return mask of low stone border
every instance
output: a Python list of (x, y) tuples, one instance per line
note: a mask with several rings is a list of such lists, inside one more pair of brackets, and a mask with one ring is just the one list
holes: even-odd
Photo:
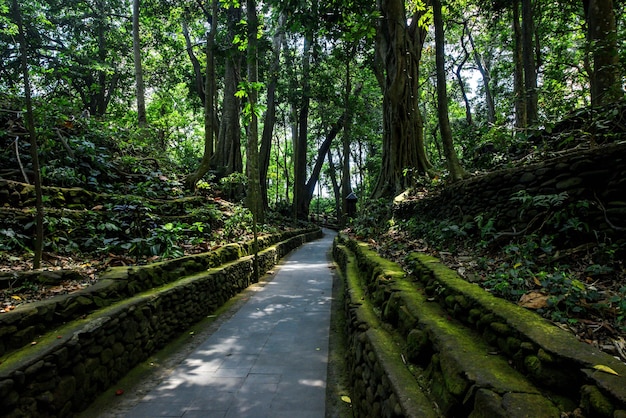
[[(423, 412), (418, 415), (408, 412), (412, 408), (424, 408), (424, 397), (430, 400), (432, 410), (444, 416), (499, 417), (558, 417), (563, 412), (572, 412), (578, 408), (588, 417), (626, 417), (626, 364), (584, 343), (530, 311), (495, 297), (477, 286), (467, 282), (433, 258), (416, 253), (408, 257), (412, 275), (407, 275), (398, 265), (383, 259), (365, 245), (339, 235), (334, 244), (334, 257), (346, 279), (346, 309), (351, 358), (347, 360), (352, 374), (355, 407), (364, 416), (403, 416), (430, 416)], [(392, 359), (395, 368), (376, 360), (384, 357)], [(394, 407), (384, 407), (384, 399), (396, 399)], [(403, 382), (400, 388), (388, 385), (395, 379)], [(406, 396), (419, 391), (423, 394)]]
[[(204, 318), (254, 281), (253, 256), (245, 256), (237, 260), (187, 276), (108, 306), (56, 329), (37, 339), (37, 343), (14, 352), (0, 363), (0, 417), (44, 416), (49, 417), (66, 417), (85, 409), (100, 394), (138, 364), (179, 335), (192, 324)], [(284, 255), (305, 242), (321, 237), (321, 230), (314, 230), (285, 240), (258, 253), (259, 271), (267, 271)]]
[[(626, 417), (626, 364), (588, 344), (578, 341), (574, 335), (557, 327), (533, 312), (494, 296), (479, 287), (464, 280), (433, 257), (415, 253), (409, 256), (407, 260), (412, 276), (423, 284), (426, 294), (436, 299), (448, 314), (479, 333), (485, 341), (495, 347), (538, 386), (579, 401), (581, 406), (593, 417), (611, 417), (615, 414)], [(599, 370), (600, 366), (608, 367), (618, 375)]]
[[(122, 267), (113, 267), (103, 273), (97, 283), (75, 292), (23, 305), (10, 312), (0, 314), (0, 358), (31, 343), (39, 335), (52, 328), (71, 321), (149, 289), (174, 281), (189, 275), (222, 265), (253, 253), (253, 241), (239, 244), (229, 244), (213, 251), (150, 264), (142, 266)], [(303, 233), (315, 230), (304, 231), (300, 230), (259, 237), (258, 242), (260, 250)], [(52, 274), (59, 275), (64, 273), (42, 271), (27, 274), (37, 275), (37, 280), (44, 280)]]

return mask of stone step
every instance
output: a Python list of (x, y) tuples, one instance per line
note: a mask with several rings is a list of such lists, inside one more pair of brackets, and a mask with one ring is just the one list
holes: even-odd
[[(352, 350), (362, 360), (361, 347), (373, 347), (371, 343), (358, 345), (354, 341), (367, 340), (366, 332), (373, 329), (384, 332), (388, 341), (382, 346), (395, 348), (395, 356), (402, 358), (415, 377), (413, 381), (434, 403), (434, 409), (444, 416), (499, 417), (533, 416), (548, 417), (584, 412), (586, 416), (603, 417), (626, 416), (626, 365), (612, 357), (584, 343), (530, 311), (495, 297), (477, 286), (467, 282), (433, 258), (422, 254), (415, 254), (408, 258), (409, 275), (396, 264), (381, 258), (365, 244), (341, 236), (336, 239), (334, 254), (335, 259), (347, 278), (347, 300)], [(368, 313), (354, 314), (366, 307)]]

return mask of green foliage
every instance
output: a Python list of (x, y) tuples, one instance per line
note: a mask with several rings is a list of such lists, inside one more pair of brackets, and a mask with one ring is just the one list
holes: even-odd
[(220, 179), (220, 189), (228, 198), (238, 200), (242, 200), (248, 184), (248, 179), (246, 175), (242, 173), (235, 172), (227, 176)]
[(388, 229), (390, 224), (392, 205), (385, 199), (379, 199), (366, 202), (363, 209), (359, 212), (357, 217), (349, 220), (349, 226), (357, 236), (366, 237), (377, 237), (385, 233)]
[(9, 227), (10, 228), (6, 228), (0, 229), (0, 237), (3, 237), (0, 240), (0, 252), (7, 251), (25, 251), (32, 254), (32, 251), (25, 243), (28, 238), (26, 235), (20, 233)]
[(242, 207), (236, 207), (233, 213), (224, 222), (223, 233), (226, 240), (235, 240), (240, 237), (241, 237), (242, 233), (248, 234), (252, 232), (253, 224), (253, 216), (249, 209)]

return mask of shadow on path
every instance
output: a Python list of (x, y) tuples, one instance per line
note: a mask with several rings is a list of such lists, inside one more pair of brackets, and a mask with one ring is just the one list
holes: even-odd
[(291, 253), (276, 267), (275, 274), (267, 276), (260, 284), (252, 286), (240, 295), (240, 302), (208, 329), (195, 334), (193, 347), (173, 356), (158, 373), (153, 373), (144, 385), (139, 384), (124, 396), (109, 398), (109, 402), (118, 405), (101, 412), (100, 417), (316, 417), (325, 417), (326, 384), (329, 348), (329, 333), (332, 299), (333, 273), (330, 267), (330, 250), (335, 233), (326, 229), (323, 239), (305, 244)]

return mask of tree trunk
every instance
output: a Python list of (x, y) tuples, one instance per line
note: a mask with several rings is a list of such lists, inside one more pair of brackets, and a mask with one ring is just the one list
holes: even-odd
[(343, 131), (342, 144), (343, 148), (344, 160), (342, 166), (342, 213), (340, 226), (345, 226), (347, 219), (348, 210), (347, 201), (347, 197), (352, 193), (351, 180), (350, 150), (351, 136), (351, 131), (350, 127), (351, 123), (351, 113), (350, 98), (351, 88), (350, 65), (350, 59), (354, 52), (354, 47), (349, 52), (346, 46), (346, 66), (345, 73), (346, 81), (345, 86)]
[(522, 0), (522, 39), (523, 61), (526, 106), (527, 126), (534, 126), (538, 120), (538, 102), (537, 79), (537, 72), (535, 60), (534, 33), (535, 29), (533, 13), (533, 5), (532, 0)]
[(452, 132), (450, 127), (446, 78), (445, 67), (445, 45), (443, 20), (440, 0), (432, 0), (435, 31), (436, 70), (437, 80), (437, 98), (438, 118), (444, 151), (450, 175), (451, 181), (458, 181), (462, 179), (467, 175), (465, 171), (461, 166), (453, 144)]
[(461, 42), (464, 53), (464, 55), (455, 72), (456, 77), (460, 87), (465, 107), (466, 118), (466, 122), (468, 126), (473, 125), (472, 114), (470, 102), (467, 93), (464, 81), (461, 74), (463, 70), (464, 65), (468, 60), (470, 55), (465, 43), (465, 33), (469, 31), (467, 25), (467, 21), (464, 21), (463, 26), (464, 24), (463, 32), (461, 36)]
[(188, 189), (195, 190), (196, 183), (208, 173), (211, 167), (211, 162), (214, 150), (215, 120), (214, 99), (215, 101), (215, 69), (214, 48), (215, 38), (218, 16), (218, 0), (212, 0), (212, 16), (210, 16), (211, 28), (207, 35), (206, 52), (205, 82), (204, 89), (205, 94), (204, 111), (204, 128), (205, 132), (203, 157), (197, 170), (186, 177), (185, 182)]
[(184, 19), (182, 22), (182, 29), (186, 44), (186, 50), (192, 64), (194, 70), (195, 82), (195, 88), (203, 106), (205, 102), (204, 81), (200, 64), (198, 60), (193, 51), (193, 47), (191, 43), (187, 22)]
[(28, 51), (20, 7), (17, 0), (13, 0), (12, 4), (17, 23), (20, 48), (21, 64), (27, 112), (26, 118), (30, 140), (30, 150), (33, 168), (36, 203), (36, 230), (35, 245), (33, 263), (33, 269), (39, 269), (41, 266), (41, 262), (43, 250), (43, 220), (44, 216), (43, 209), (42, 182), (39, 162), (38, 147), (33, 111), (28, 64), (27, 51)]
[(520, 0), (513, 0), (513, 11), (514, 52), (513, 50), (514, 64), (514, 96), (515, 118), (515, 126), (520, 129), (524, 129), (528, 126), (526, 108), (526, 98), (524, 88), (524, 75), (523, 52), (523, 40), (522, 31), (520, 23), (520, 13), (519, 15)]
[(133, 0), (133, 51), (135, 71), (136, 91), (137, 98), (138, 124), (141, 128), (147, 126), (147, 121), (145, 101), (145, 93), (141, 55), (141, 47), (139, 30), (140, 26), (139, 22), (140, 14), (140, 0)]
[(495, 104), (491, 88), (491, 75), (489, 66), (486, 64), (484, 59), (476, 48), (471, 32), (468, 29), (468, 38), (472, 47), (475, 62), (479, 72), (483, 81), (483, 86), (485, 93), (485, 101), (487, 108), (487, 122), (494, 125), (496, 121), (495, 114)]
[(213, 163), (214, 167), (222, 174), (226, 176), (236, 172), (243, 173), (243, 163), (241, 151), (241, 139), (240, 114), (241, 100), (234, 94), (237, 92), (240, 79), (239, 75), (241, 70), (241, 54), (237, 46), (233, 44), (237, 26), (241, 20), (241, 7), (231, 7), (226, 10), (228, 31), (226, 44), (231, 45), (226, 52), (224, 84), (224, 91), (222, 105), (222, 115)]
[(418, 105), (419, 67), (426, 31), (418, 22), (424, 13), (418, 10), (412, 17), (408, 26), (403, 0), (378, 0), (381, 17), (378, 22), (376, 41), (376, 51), (384, 68), (383, 107), (383, 137), (382, 166), (373, 193), (374, 197), (393, 196), (413, 185), (415, 176), (426, 173), (432, 174), (432, 167), (426, 156), (424, 145), (423, 124)]
[(329, 147), (327, 154), (328, 163), (329, 171), (329, 176), (331, 180), (333, 190), (333, 194), (335, 202), (335, 213), (338, 221), (341, 222), (341, 217), (342, 209), (340, 188), (339, 183), (337, 179), (335, 166), (333, 160), (331, 149)]
[(585, 0), (584, 4), (586, 13), (588, 30), (588, 42), (590, 43), (593, 57), (593, 71), (591, 75), (591, 102), (594, 107), (612, 103), (623, 97), (617, 41), (617, 35), (615, 13), (612, 0)]
[(247, 55), (247, 70), (249, 87), (248, 94), (250, 120), (247, 130), (247, 157), (249, 182), (248, 201), (247, 205), (253, 215), (254, 251), (254, 272), (257, 283), (260, 275), (258, 260), (258, 230), (257, 226), (259, 222), (264, 223), (263, 207), (260, 195), (259, 170), (258, 131), (258, 120), (256, 108), (258, 100), (258, 91), (256, 85), (258, 81), (257, 32), (258, 34), (258, 25), (255, 0), (247, 0), (248, 36)]
[(264, 207), (269, 208), (268, 190), (267, 179), (270, 162), (270, 156), (273, 132), (276, 119), (276, 101), (275, 94), (278, 82), (278, 76), (280, 69), (280, 52), (282, 47), (284, 36), (284, 31), (283, 26), (285, 21), (285, 17), (282, 13), (278, 20), (278, 27), (276, 30), (273, 41), (273, 61), (270, 69), (269, 80), (267, 91), (267, 107), (263, 129), (260, 151), (260, 179), (261, 195)]
[(311, 46), (312, 42), (311, 33), (305, 36), (302, 60), (302, 93), (300, 111), (298, 119), (298, 131), (296, 143), (294, 145), (294, 211), (296, 219), (306, 219), (308, 215), (307, 195), (306, 186), (306, 170), (307, 158), (308, 136), (308, 120), (310, 101), (310, 86), (309, 82)]

